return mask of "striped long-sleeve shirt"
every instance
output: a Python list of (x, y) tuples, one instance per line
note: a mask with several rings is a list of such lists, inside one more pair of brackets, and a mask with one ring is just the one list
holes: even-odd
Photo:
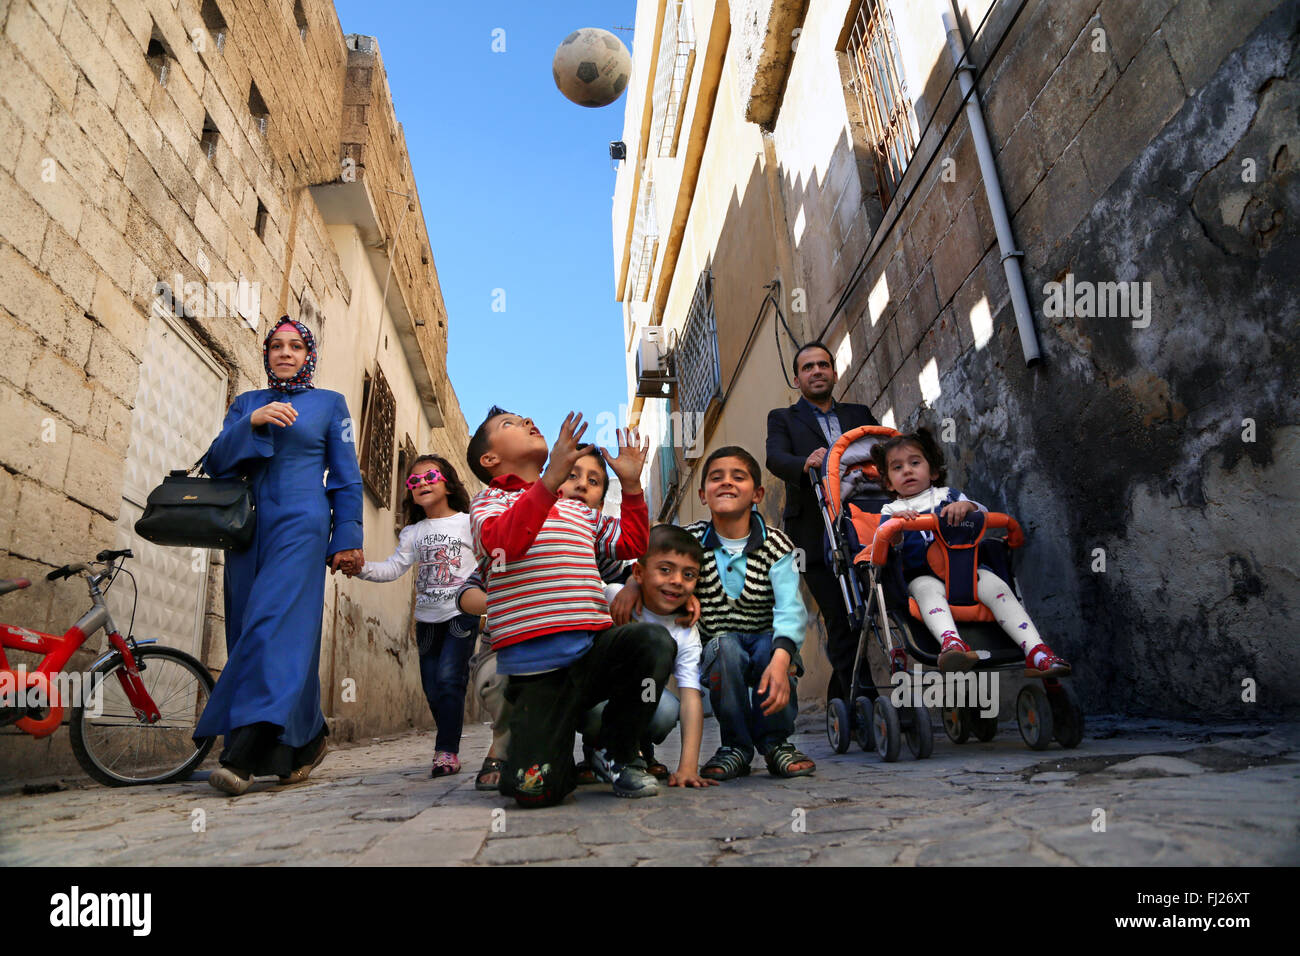
[(648, 512), (643, 495), (624, 493), (620, 519), (602, 515), (578, 501), (558, 498), (539, 481), (530, 483), (510, 474), (498, 476), (470, 502), (475, 553), (490, 569), (487, 582), (487, 621), (494, 648), (500, 648), (552, 633), (583, 630), (602, 630), (612, 625), (597, 566), (597, 557), (632, 559), (643, 555), (648, 539)]

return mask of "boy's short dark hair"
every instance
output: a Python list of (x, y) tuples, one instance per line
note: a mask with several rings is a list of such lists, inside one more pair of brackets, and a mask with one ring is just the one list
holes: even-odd
[(762, 485), (761, 468), (756, 459), (746, 450), (739, 446), (724, 446), (714, 451), (708, 456), (700, 473), (700, 489), (704, 488), (709, 470), (713, 462), (721, 458), (732, 457), (741, 459), (744, 463), (753, 480), (756, 488)]
[(494, 476), (480, 464), (480, 458), (490, 450), (489, 445), (488, 428), (491, 421), (499, 416), (513, 413), (494, 405), (489, 410), (486, 417), (476, 430), (471, 438), (467, 447), (466, 455), (470, 469), (479, 480), (485, 485), (490, 484)]
[(889, 486), (887, 471), (887, 456), (890, 451), (905, 446), (916, 447), (927, 461), (935, 475), (939, 486), (946, 484), (947, 474), (942, 450), (930, 431), (924, 427), (918, 427), (914, 432), (895, 436), (874, 445), (871, 450), (872, 459), (882, 480), (882, 486), (887, 488), (896, 495)]
[(666, 552), (679, 554), (693, 561), (702, 568), (704, 561), (704, 551), (702, 546), (694, 536), (680, 527), (669, 524), (659, 524), (650, 529), (646, 551), (638, 560), (644, 567), (652, 556)]
[(825, 352), (830, 359), (833, 368), (835, 359), (834, 355), (826, 344), (818, 340), (814, 340), (803, 345), (797, 350), (792, 360), (792, 373), (797, 376), (798, 372), (798, 365), (800, 356), (805, 352), (812, 349), (819, 349)]

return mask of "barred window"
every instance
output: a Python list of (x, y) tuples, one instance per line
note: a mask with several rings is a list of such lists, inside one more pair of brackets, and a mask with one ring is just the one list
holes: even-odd
[(405, 505), (407, 491), (405, 481), (418, 454), (413, 442), (409, 435), (404, 435), (404, 439), (398, 454), (398, 458), (395, 479), (394, 532), (399, 535), (407, 520)]
[[(713, 277), (710, 270), (705, 269), (700, 275), (684, 327), (674, 353), (679, 381), (677, 394), (680, 413), (683, 419), (688, 415), (698, 416), (696, 420), (702, 423), (714, 400), (721, 397), (720, 363), (713, 295)], [(697, 440), (693, 445), (698, 449), (703, 444)]]
[(846, 50), (852, 75), (851, 83), (859, 113), (874, 157), (875, 172), (882, 208), (889, 205), (915, 150), (915, 120), (901, 69), (901, 58), (891, 17), (884, 0), (861, 0), (850, 30)]
[(695, 37), (690, 6), (687, 0), (668, 0), (655, 77), (655, 88), (652, 103), (652, 130), (650, 143), (660, 157), (675, 157), (682, 123), (682, 108), (687, 94), (695, 57)]
[(373, 378), (366, 374), (363, 388), (362, 415), (363, 427), (360, 466), (364, 485), (378, 508), (390, 508), (395, 424), (395, 399), (381, 368), (376, 364)]
[(631, 247), (628, 287), (630, 301), (643, 302), (648, 298), (650, 279), (658, 243), (658, 230), (654, 205), (654, 183), (648, 172), (643, 178), (637, 203)]

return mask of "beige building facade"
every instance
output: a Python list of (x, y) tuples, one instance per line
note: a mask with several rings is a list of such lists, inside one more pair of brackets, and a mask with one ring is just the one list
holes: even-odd
[[(1296, 559), (1276, 542), (1295, 539), (1296, 391), (1296, 271), (1296, 131), (1283, 106), (1295, 102), (1296, 5), (1277, 2), (961, 0), (643, 0), (639, 5), (613, 217), (614, 291), (623, 307), (631, 416), (659, 441), (647, 480), (653, 517), (684, 522), (701, 516), (696, 467), (711, 448), (738, 443), (763, 460), (767, 411), (796, 401), (789, 366), (795, 344), (820, 338), (832, 347), (840, 377), (837, 398), (867, 404), (882, 422), (902, 429), (925, 423), (942, 435), (953, 485), (1019, 518), (1032, 536), (1019, 570), (1028, 608), (1048, 642), (1076, 664), (1076, 685), (1089, 708), (1166, 715), (1250, 715), (1295, 709), (1300, 699), (1284, 679), (1300, 650), (1280, 637), (1294, 630)], [(827, 678), (820, 625), (812, 625), (803, 697), (820, 698)], [(653, 373), (656, 349), (673, 353), (674, 394), (667, 399)], [(782, 484), (768, 473), (763, 515), (779, 523)], [(976, 90), (965, 98), (952, 47), (965, 51)], [(990, 186), (1003, 198), (1011, 243), (1000, 242)], [(1007, 261), (1021, 271), (1028, 309), (1016, 309)], [(981, 119), (995, 169), (986, 173), (977, 154)]]
[[(49, 584), (43, 577), (54, 566), (91, 558), (100, 548), (131, 547), (140, 588), (133, 632), (182, 647), (219, 672), (225, 660), (221, 554), (151, 546), (131, 531), (147, 495), (169, 470), (194, 464), (215, 435), (234, 396), (265, 385), (261, 346), (271, 321), (286, 313), (316, 333), (320, 356), (314, 383), (343, 394), (356, 420), (364, 479), (365, 555), (382, 560), (395, 548), (405, 464), (415, 453), (442, 453), (476, 486), (463, 463), (467, 427), (446, 373), (448, 321), (412, 169), (375, 38), (343, 35), (333, 5), (322, 0), (150, 0), (39, 2), (16, 0), (0, 9), (0, 433), (0, 577), (28, 577), (32, 588), (6, 596), (2, 619), (60, 635), (89, 603), (79, 583)], [(413, 575), (384, 586), (336, 576), (328, 578), (321, 666), (323, 706), (334, 733), (344, 739), (430, 725), (412, 638)], [(6, 738), (0, 754), (5, 776), (19, 777), (71, 765), (64, 729), (43, 740)], [(134, 602), (121, 581), (109, 595), (119, 626), (126, 626)], [(92, 646), (72, 662), (92, 659)]]

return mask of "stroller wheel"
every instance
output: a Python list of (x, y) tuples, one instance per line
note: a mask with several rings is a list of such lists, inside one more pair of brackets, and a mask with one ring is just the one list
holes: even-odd
[(1027, 745), (1033, 750), (1043, 750), (1050, 746), (1054, 732), (1054, 722), (1050, 703), (1045, 692), (1039, 683), (1031, 683), (1022, 688), (1017, 699), (1017, 720), (1022, 737)]
[(942, 710), (942, 720), (945, 732), (951, 741), (959, 745), (965, 743), (969, 738), (971, 731), (970, 722), (968, 718), (968, 709), (963, 707), (950, 707)]
[(998, 734), (998, 721), (996, 717), (981, 717), (978, 708), (967, 708), (967, 718), (976, 739), (981, 742), (989, 742)]
[(855, 738), (862, 750), (869, 752), (874, 749), (872, 701), (869, 697), (859, 696), (854, 703), (854, 724)]
[(873, 732), (876, 752), (886, 762), (893, 762), (898, 759), (901, 747), (900, 722), (898, 712), (888, 698), (883, 695), (877, 698), (873, 706)]
[(933, 749), (933, 731), (930, 712), (925, 706), (907, 708), (904, 717), (907, 724), (905, 735), (908, 748), (917, 760), (929, 758)]
[(827, 734), (830, 745), (835, 753), (842, 754), (848, 751), (852, 738), (852, 732), (848, 707), (842, 699), (832, 698), (827, 705)]
[(1065, 749), (1073, 749), (1081, 742), (1084, 732), (1084, 716), (1072, 691), (1066, 684), (1056, 681), (1046, 687), (1047, 695), (1050, 702), (1054, 721), (1055, 738)]

